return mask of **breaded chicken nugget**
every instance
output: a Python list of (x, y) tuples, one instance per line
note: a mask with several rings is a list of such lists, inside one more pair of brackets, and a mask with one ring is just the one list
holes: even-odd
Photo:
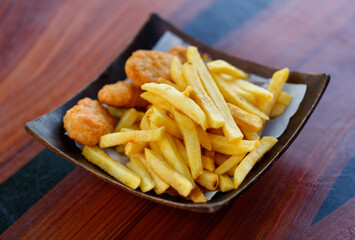
[(111, 106), (120, 107), (143, 107), (149, 104), (147, 101), (140, 97), (140, 94), (143, 92), (140, 87), (131, 82), (127, 81), (119, 81), (118, 83), (105, 85), (98, 93), (98, 99), (100, 103), (104, 103)]
[(170, 48), (168, 51), (168, 53), (178, 57), (180, 61), (182, 64), (186, 62), (187, 62), (186, 54), (187, 50), (187, 48), (183, 46), (177, 46)]
[(63, 118), (64, 128), (67, 132), (68, 136), (72, 139), (82, 144), (92, 146), (98, 144), (101, 136), (109, 133), (113, 132), (114, 128), (115, 122), (114, 118), (110, 115), (104, 107), (100, 105), (98, 101), (87, 98), (79, 100), (77, 105), (68, 110)]
[(170, 66), (173, 55), (166, 53), (154, 50), (137, 50), (130, 56), (126, 62), (125, 66), (125, 70), (127, 77), (131, 79), (136, 85), (140, 86), (146, 83), (150, 82), (154, 82), (160, 77), (167, 79), (171, 79), (170, 74)]

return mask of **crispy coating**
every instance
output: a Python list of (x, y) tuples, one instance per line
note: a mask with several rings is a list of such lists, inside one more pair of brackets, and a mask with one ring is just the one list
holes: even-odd
[(119, 81), (118, 83), (105, 85), (98, 93), (98, 99), (100, 103), (104, 103), (111, 106), (120, 107), (143, 107), (149, 104), (147, 101), (140, 97), (140, 94), (143, 92), (140, 87), (131, 82), (127, 81)]
[(150, 82), (154, 82), (160, 77), (170, 80), (171, 79), (170, 74), (170, 68), (171, 62), (173, 55), (166, 53), (154, 50), (138, 50), (133, 53), (131, 57), (128, 58), (125, 65), (125, 69), (127, 77), (131, 79), (136, 85), (140, 86), (146, 83)]
[(178, 46), (180, 45), (173, 47), (172, 48), (168, 50), (168, 53), (178, 57), (180, 61), (182, 64), (186, 62), (187, 62), (186, 54), (187, 50), (187, 48), (183, 46)]
[(113, 117), (109, 114), (105, 108), (99, 104), (99, 102), (86, 97), (86, 98), (80, 100), (77, 105), (68, 110), (63, 118), (64, 127), (67, 132), (69, 137), (74, 140), (82, 144), (92, 146), (98, 144), (101, 136), (109, 133), (113, 132), (114, 128), (115, 121)]

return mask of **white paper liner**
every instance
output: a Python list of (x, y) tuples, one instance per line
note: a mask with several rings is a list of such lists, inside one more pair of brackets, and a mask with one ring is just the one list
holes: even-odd
[[(304, 97), (306, 90), (307, 86), (304, 84), (296, 84), (286, 83), (282, 91), (289, 93), (292, 97), (292, 102), (286, 109), (282, 115), (274, 119), (269, 120), (266, 125), (263, 131), (263, 136), (272, 136), (276, 138), (282, 135), (287, 126), (290, 119), (296, 112), (298, 108)], [(158, 41), (152, 49), (166, 52), (172, 47), (179, 45), (187, 46), (188, 44), (180, 38), (171, 32), (167, 30)], [(119, 154), (112, 148), (105, 148), (104, 151), (113, 158), (119, 162), (125, 165), (129, 160), (126, 156)], [(247, 80), (265, 88), (267, 87), (270, 80), (250, 73), (250, 77)], [(212, 198), (218, 191), (208, 191), (205, 195), (207, 201), (211, 200)], [(82, 145), (76, 142), (77, 147), (82, 150)]]

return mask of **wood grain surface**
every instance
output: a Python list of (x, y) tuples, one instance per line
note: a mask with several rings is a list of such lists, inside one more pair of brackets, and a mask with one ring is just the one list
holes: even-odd
[[(355, 202), (353, 198), (324, 218), (313, 224), (313, 220), (337, 178), (355, 153), (355, 99), (352, 93), (355, 86), (355, 6), (352, 0), (327, 1), (319, 0), (300, 1), (292, 0), (274, 0), (251, 18), (216, 41), (215, 47), (234, 55), (274, 67), (287, 67), (296, 71), (329, 73), (332, 79), (323, 98), (301, 133), (282, 157), (261, 180), (231, 205), (214, 214), (201, 214), (170, 208), (141, 199), (114, 187), (77, 168), (34, 205), (1, 235), (0, 239), (140, 239), (144, 238), (169, 239), (352, 239), (355, 233)], [(94, 0), (2, 0), (0, 6), (0, 182), (2, 183), (27, 163), (43, 149), (42, 145), (27, 135), (23, 128), (24, 123), (34, 119), (58, 106), (91, 81), (124, 47), (134, 35), (151, 12), (155, 12), (175, 25), (182, 28), (216, 1), (196, 0), (164, 1)]]

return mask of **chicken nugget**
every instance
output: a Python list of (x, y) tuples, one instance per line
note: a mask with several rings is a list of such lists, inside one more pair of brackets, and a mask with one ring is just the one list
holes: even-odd
[(109, 133), (113, 132), (115, 123), (115, 119), (111, 116), (105, 108), (99, 104), (99, 102), (86, 97), (86, 98), (79, 100), (77, 105), (68, 110), (63, 118), (64, 128), (70, 138), (84, 145), (92, 146), (98, 144), (101, 136)]
[(125, 70), (127, 77), (131, 79), (136, 85), (140, 86), (146, 83), (150, 82), (154, 82), (160, 77), (170, 80), (171, 79), (170, 72), (170, 67), (173, 56), (172, 54), (162, 52), (154, 50), (137, 50), (130, 56), (126, 62), (125, 66)]
[(178, 57), (180, 61), (182, 64), (186, 62), (187, 62), (186, 53), (187, 52), (187, 48), (183, 46), (178, 45), (178, 46), (173, 47), (168, 50), (168, 53)]
[(144, 107), (150, 105), (147, 101), (140, 97), (140, 94), (143, 92), (140, 87), (131, 82), (127, 81), (118, 81), (118, 83), (105, 85), (98, 93), (98, 99), (100, 103), (104, 103), (111, 106), (120, 107), (124, 107), (128, 108), (133, 107)]

